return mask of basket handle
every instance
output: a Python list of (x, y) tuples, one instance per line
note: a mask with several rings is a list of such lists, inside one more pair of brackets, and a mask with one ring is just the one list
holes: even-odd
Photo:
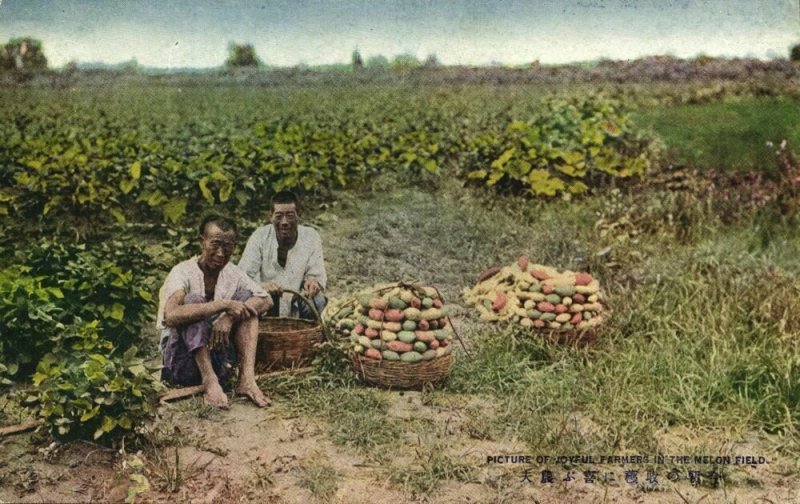
[[(459, 335), (448, 314), (446, 317), (451, 326), (456, 337), (461, 344), (464, 351), (468, 358), (472, 358), (471, 357), (463, 339)], [(434, 286), (434, 289), (441, 300), (444, 300), (439, 289)]]
[(321, 328), (324, 337), (326, 341), (331, 341), (330, 336), (320, 314), (317, 309), (314, 303), (305, 296), (299, 292), (291, 289), (282, 288), (282, 292), (287, 292), (302, 300), (311, 311), (314, 315)]

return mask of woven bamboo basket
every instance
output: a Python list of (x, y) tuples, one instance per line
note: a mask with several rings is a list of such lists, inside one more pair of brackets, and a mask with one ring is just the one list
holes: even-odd
[(556, 344), (578, 347), (582, 348), (591, 346), (595, 344), (603, 330), (607, 325), (611, 316), (612, 312), (607, 305), (603, 313), (604, 320), (604, 324), (590, 328), (581, 330), (576, 329), (563, 331), (548, 329), (533, 329), (534, 334), (540, 335), (550, 342)]
[(597, 342), (600, 330), (599, 326), (591, 329), (562, 331), (552, 330), (535, 330), (535, 334), (542, 336), (551, 343), (579, 347), (589, 347)]
[(436, 384), (447, 377), (452, 363), (452, 355), (448, 354), (428, 361), (410, 362), (376, 360), (357, 355), (351, 356), (351, 364), (354, 371), (368, 383), (389, 389), (420, 389), (427, 384)]
[(315, 316), (316, 321), (285, 317), (267, 317), (261, 320), (259, 324), (257, 349), (256, 354), (256, 372), (261, 373), (288, 368), (304, 367), (310, 365), (314, 357), (316, 345), (322, 341), (325, 334), (323, 322), (313, 303), (300, 293), (287, 289), (283, 291), (291, 293), (303, 300)]

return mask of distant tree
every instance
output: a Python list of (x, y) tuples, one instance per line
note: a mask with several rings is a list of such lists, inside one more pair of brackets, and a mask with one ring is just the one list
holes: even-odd
[(230, 43), (228, 49), (229, 55), (225, 63), (228, 68), (257, 67), (259, 63), (255, 50), (252, 44), (242, 44)]
[(78, 64), (75, 60), (71, 60), (71, 61), (64, 65), (56, 76), (54, 81), (57, 87), (66, 88), (72, 84), (74, 78), (79, 72), (79, 68)]
[(376, 55), (378, 56), (373, 56), (367, 59), (366, 66), (369, 68), (388, 68), (390, 64), (388, 59), (382, 55)]
[(423, 64), (426, 67), (436, 67), (441, 65), (440, 61), (438, 59), (437, 55), (433, 53), (430, 53), (426, 58)]
[(119, 64), (119, 69), (124, 72), (131, 74), (135, 74), (141, 71), (142, 67), (139, 65), (138, 60), (134, 57), (127, 61)]
[(391, 66), (392, 70), (404, 71), (415, 67), (419, 67), (421, 63), (415, 56), (407, 53), (396, 56), (392, 61)]
[(692, 61), (696, 64), (700, 66), (704, 66), (714, 62), (715, 58), (704, 53), (701, 53), (695, 57)]
[(800, 43), (798, 43), (791, 47), (790, 52), (790, 60), (800, 62)]
[(47, 61), (44, 55), (41, 41), (28, 37), (10, 39), (3, 47), (0, 53), (0, 67), (4, 70), (27, 71), (47, 70)]
[(357, 49), (353, 51), (351, 59), (353, 69), (356, 70), (363, 68), (364, 64), (362, 57), (358, 49)]

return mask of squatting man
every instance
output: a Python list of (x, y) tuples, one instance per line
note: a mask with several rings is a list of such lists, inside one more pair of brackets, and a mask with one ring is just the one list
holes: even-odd
[(161, 289), (157, 326), (161, 331), (161, 346), (163, 354), (162, 379), (178, 386), (203, 385), (206, 403), (221, 408), (228, 408), (228, 399), (221, 386), (229, 377), (232, 361), (238, 360), (239, 378), (234, 390), (236, 394), (246, 396), (259, 407), (270, 406), (270, 399), (258, 388), (254, 371), (258, 333), (259, 316), (273, 305), (269, 295), (262, 287), (229, 261), (238, 239), (238, 229), (231, 219), (216, 215), (209, 215), (203, 219), (199, 226), (201, 254), (178, 264), (170, 271)]

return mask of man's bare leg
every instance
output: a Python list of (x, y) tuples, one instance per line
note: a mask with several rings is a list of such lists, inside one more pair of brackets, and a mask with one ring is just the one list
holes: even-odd
[(212, 406), (225, 409), (228, 409), (228, 401), (226, 396), (220, 385), (217, 377), (214, 372), (209, 351), (207, 345), (195, 350), (194, 357), (199, 369), (202, 379), (202, 384), (204, 388), (204, 399), (206, 403)]
[(258, 407), (265, 407), (271, 405), (271, 401), (259, 388), (256, 382), (254, 369), (258, 337), (258, 319), (254, 317), (250, 317), (244, 321), (240, 322), (237, 329), (235, 337), (239, 359), (239, 379), (235, 389), (236, 395), (244, 395), (250, 398)]

